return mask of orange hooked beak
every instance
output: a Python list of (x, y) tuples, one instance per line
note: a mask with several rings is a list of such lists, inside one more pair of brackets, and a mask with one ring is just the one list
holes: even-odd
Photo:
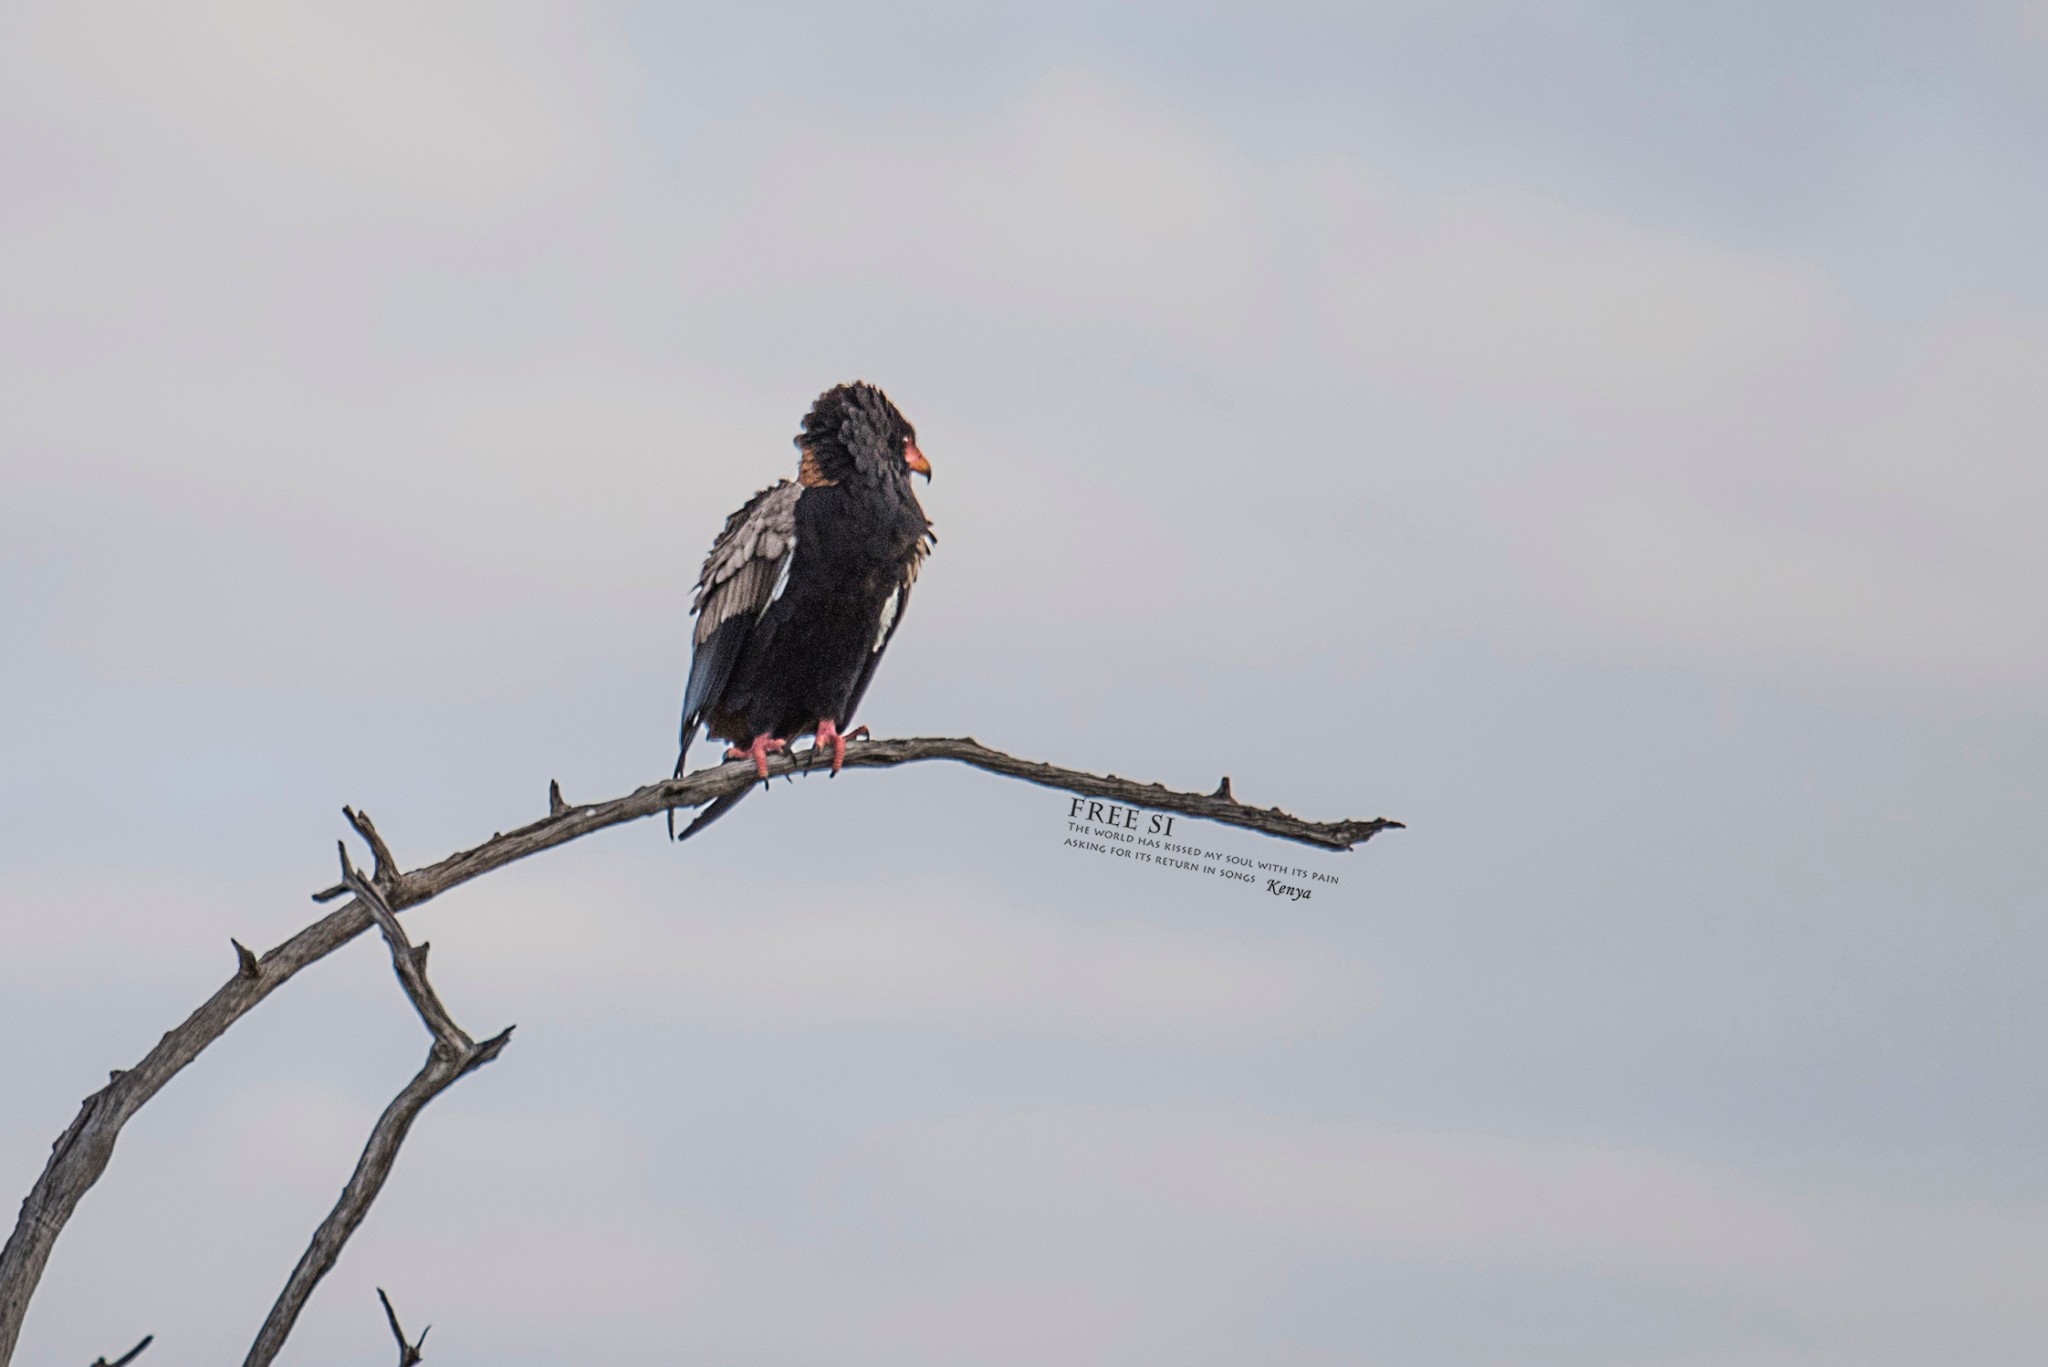
[(906, 441), (904, 455), (908, 467), (914, 472), (923, 475), (929, 483), (932, 473), (930, 464), (914, 441)]

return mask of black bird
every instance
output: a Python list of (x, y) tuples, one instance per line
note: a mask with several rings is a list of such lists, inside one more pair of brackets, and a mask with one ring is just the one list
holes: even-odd
[[(751, 758), (765, 780), (768, 752), (785, 749), (797, 735), (812, 734), (819, 749), (830, 747), (835, 775), (844, 761), (847, 728), (901, 620), (921, 562), (936, 539), (909, 482), (913, 471), (930, 479), (930, 465), (918, 447), (913, 427), (877, 387), (857, 381), (828, 390), (815, 401), (794, 441), (801, 455), (797, 477), (763, 489), (731, 516), (710, 550), (695, 591), (694, 652), (685, 692), (676, 775), (681, 776), (696, 727), (731, 743), (725, 758)], [(684, 839), (719, 817), (747, 793), (744, 789), (714, 802), (682, 833)]]

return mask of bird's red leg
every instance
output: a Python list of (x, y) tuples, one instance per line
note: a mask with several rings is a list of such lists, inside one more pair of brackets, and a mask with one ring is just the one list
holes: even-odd
[(820, 750), (830, 746), (832, 754), (831, 772), (836, 775), (843, 765), (847, 740), (838, 730), (834, 721), (827, 717), (819, 722), (815, 735), (815, 747)]
[(755, 737), (749, 748), (743, 750), (735, 746), (728, 748), (725, 758), (729, 760), (736, 759), (752, 759), (762, 780), (768, 779), (768, 753), (772, 751), (786, 751), (787, 745), (785, 741), (778, 739), (766, 732)]

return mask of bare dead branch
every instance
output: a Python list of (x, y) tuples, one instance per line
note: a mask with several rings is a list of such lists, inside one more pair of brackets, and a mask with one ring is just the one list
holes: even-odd
[(345, 817), (361, 838), (370, 846), (374, 859), (371, 879), (380, 887), (391, 887), (402, 875), (389, 848), (371, 821), (367, 812), (344, 806), (343, 811)]
[(153, 1343), (153, 1335), (146, 1335), (135, 1347), (110, 1363), (103, 1357), (96, 1359), (91, 1367), (126, 1367)]
[(425, 975), (426, 944), (414, 948), (381, 889), (356, 871), (343, 844), (339, 847), (343, 882), (374, 919), (387, 943), (397, 978), (433, 1038), (425, 1065), (383, 1111), (340, 1198), (316, 1231), (250, 1348), (243, 1367), (268, 1367), (279, 1352), (313, 1290), (338, 1259), (347, 1242), (381, 1192), (411, 1125), (428, 1103), (462, 1077), (496, 1058), (510, 1040), (511, 1027), (479, 1044), (454, 1022)]
[[(21, 1207), (19, 1218), (0, 1256), (0, 1367), (10, 1361), (25, 1312), (56, 1240), (82, 1198), (104, 1171), (119, 1133), (132, 1115), (223, 1032), (290, 978), (370, 928), (376, 920), (358, 895), (259, 957), (251, 973), (245, 964), (185, 1021), (165, 1034), (134, 1068), (113, 1074), (108, 1085), (85, 1099), (77, 1116), (53, 1144), (51, 1156)], [(1063, 791), (1208, 820), (1325, 849), (1346, 850), (1402, 823), (1385, 819), (1311, 822), (1278, 810), (1244, 806), (1227, 795), (1192, 793), (1018, 759), (963, 737), (856, 741), (846, 750), (846, 768), (884, 768), (928, 760), (948, 760)], [(350, 809), (347, 816), (380, 860), (372, 875), (393, 911), (403, 911), (497, 868), (607, 828), (674, 809), (699, 807), (755, 781), (751, 763), (729, 762), (645, 786), (619, 799), (550, 811), (548, 817), (402, 875), (367, 817)], [(791, 775), (823, 766), (824, 757), (804, 751), (770, 757), (770, 775)], [(352, 891), (344, 882), (314, 896), (330, 902)]]
[(423, 1359), (422, 1345), (432, 1325), (422, 1329), (418, 1339), (408, 1342), (389, 1298), (380, 1286), (377, 1293), (400, 1352), (399, 1367), (413, 1367)]
[[(1350, 849), (1386, 829), (1401, 828), (1403, 823), (1387, 819), (1311, 822), (1278, 809), (1241, 806), (1226, 790), (1220, 794), (1199, 794), (1170, 790), (1159, 784), (1090, 774), (1017, 758), (982, 746), (971, 738), (920, 738), (872, 741), (847, 749), (847, 767), (889, 767), (928, 759), (945, 759), (1038, 785), (1087, 796), (1099, 797), (1146, 809), (1178, 813), (1339, 852)], [(770, 759), (770, 775), (818, 767), (823, 758), (806, 751), (790, 757)]]
[(424, 968), (429, 945), (412, 946), (383, 893), (375, 885), (365, 881), (350, 863), (345, 844), (336, 842), (345, 885), (365, 902), (390, 948), (396, 973), (406, 994), (435, 1040), (453, 1055), (474, 1049), (474, 1042), (455, 1023), (427, 979)]

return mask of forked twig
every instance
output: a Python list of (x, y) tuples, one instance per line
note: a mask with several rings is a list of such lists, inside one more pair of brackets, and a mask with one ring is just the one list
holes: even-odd
[(393, 887), (402, 876), (395, 859), (386, 843), (371, 821), (367, 812), (344, 806), (342, 810), (346, 820), (371, 849), (374, 861), (370, 880), (383, 888)]
[(380, 1286), (377, 1293), (400, 1352), (399, 1367), (413, 1367), (423, 1359), (422, 1345), (432, 1325), (423, 1328), (416, 1340), (408, 1342), (388, 1296)]
[(266, 1367), (276, 1357), (315, 1287), (337, 1260), (351, 1235), (364, 1219), (388, 1177), (412, 1123), (428, 1103), (463, 1076), (497, 1057), (509, 1040), (511, 1027), (479, 1043), (455, 1023), (425, 975), (428, 945), (413, 946), (381, 889), (353, 868), (345, 844), (338, 845), (343, 882), (374, 919), (387, 944), (400, 985), (434, 1039), (424, 1066), (383, 1111), (340, 1198), (316, 1231), (263, 1324), (245, 1360), (244, 1367)]

